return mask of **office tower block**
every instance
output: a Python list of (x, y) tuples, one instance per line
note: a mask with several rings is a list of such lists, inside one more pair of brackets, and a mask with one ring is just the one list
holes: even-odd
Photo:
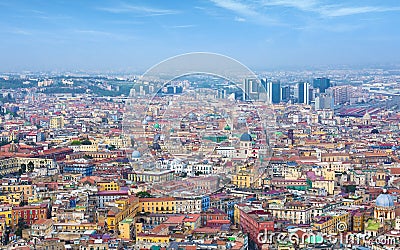
[(277, 104), (281, 102), (281, 89), (280, 82), (278, 81), (276, 82), (268, 82), (267, 86), (267, 90), (268, 102), (272, 104)]
[(348, 85), (344, 85), (342, 86), (338, 86), (332, 87), (327, 90), (327, 93), (331, 95), (333, 97), (335, 106), (336, 105), (340, 105), (349, 102), (351, 97), (352, 97), (354, 92), (354, 88), (352, 86)]
[(285, 102), (289, 100), (290, 98), (290, 86), (282, 86), (281, 89), (281, 100)]
[(267, 99), (267, 95), (266, 91), (265, 84), (266, 79), (260, 80), (254, 78), (244, 79), (243, 96), (243, 100), (246, 101), (266, 101)]
[(315, 110), (331, 109), (332, 110), (334, 106), (334, 102), (333, 98), (330, 94), (324, 93), (325, 94), (320, 94), (320, 95), (316, 97), (315, 102)]
[(306, 82), (299, 82), (297, 85), (297, 101), (298, 103), (309, 104), (310, 102), (310, 84)]
[(328, 89), (330, 86), (331, 88), (330, 79), (326, 78), (322, 77), (324, 78), (317, 78), (313, 80), (313, 87), (317, 89), (319, 89), (319, 93), (325, 93), (326, 89)]
[(253, 79), (245, 79), (244, 82), (244, 91), (243, 100), (245, 101), (258, 100), (259, 89), (259, 85), (257, 82), (257, 80), (252, 78)]

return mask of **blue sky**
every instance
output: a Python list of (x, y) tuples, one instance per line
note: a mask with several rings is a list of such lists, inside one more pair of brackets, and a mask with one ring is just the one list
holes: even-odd
[(159, 0), (133, 1), (75, 0), (25, 0), (8, 1), (2, 0), (0, 4), (0, 71), (21, 70), (76, 70), (125, 71), (140, 72), (168, 57), (187, 52), (200, 51), (220, 53), (235, 58), (251, 68), (257, 70), (275, 68), (346, 65), (399, 63), (400, 25), (400, 2), (396, 0), (350, 0), (346, 1), (302, 0), (250, 0), (246, 1), (220, 0)]

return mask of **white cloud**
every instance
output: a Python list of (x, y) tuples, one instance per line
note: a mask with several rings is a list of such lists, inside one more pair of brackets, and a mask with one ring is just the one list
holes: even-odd
[(368, 6), (358, 7), (346, 7), (330, 6), (332, 7), (322, 8), (319, 11), (320, 14), (323, 15), (330, 17), (337, 17), (353, 15), (377, 12), (381, 12), (398, 11), (400, 10), (400, 7), (395, 7), (391, 8), (383, 7)]
[(102, 7), (97, 9), (108, 12), (117, 14), (120, 13), (130, 13), (128, 12), (140, 13), (146, 15), (152, 16), (163, 15), (168, 15), (175, 14), (179, 13), (179, 12), (175, 10), (165, 9), (155, 8), (143, 6), (139, 6), (127, 4), (123, 4), (115, 7)]
[(71, 31), (74, 32), (72, 33), (79, 34), (88, 38), (94, 38), (105, 37), (120, 40), (126, 40), (133, 39), (134, 37), (127, 33), (115, 33), (102, 31), (98, 30), (86, 29), (76, 29)]
[(238, 22), (244, 22), (247, 20), (245, 18), (239, 17), (235, 17), (235, 19), (234, 20)]
[(233, 12), (239, 16), (233, 20), (240, 21), (251, 20), (254, 22), (265, 25), (283, 25), (278, 19), (273, 18), (265, 13), (259, 12), (259, 4), (249, 3), (244, 1), (226, 0), (211, 0), (216, 6)]
[(10, 30), (10, 34), (11, 33), (19, 35), (23, 35), (28, 36), (33, 34), (32, 31), (21, 29), (12, 29), (14, 30)]
[(396, 6), (392, 7), (374, 6), (348, 6), (336, 4), (332, 5), (328, 5), (324, 4), (320, 1), (314, 0), (263, 0), (258, 3), (265, 7), (277, 6), (294, 8), (302, 11), (315, 12), (319, 14), (323, 17), (337, 17), (353, 15), (368, 13), (379, 12), (399, 11), (400, 7)]
[(196, 26), (194, 25), (173, 25), (175, 26), (171, 26), (171, 28), (181, 29), (182, 28), (191, 28)]
[[(327, 5), (317, 0), (259, 0), (253, 1), (217, 0), (211, 0), (215, 5), (232, 11), (243, 16), (255, 16), (265, 14), (260, 11), (273, 7), (280, 7), (293, 8), (301, 11), (318, 13), (322, 17), (337, 17), (361, 14), (368, 13), (379, 12), (400, 11), (400, 6), (387, 7), (381, 6), (353, 6), (341, 4)], [(273, 15), (272, 11), (269, 12)]]
[(75, 33), (85, 34), (92, 35), (98, 35), (107, 36), (111, 36), (114, 34), (107, 32), (106, 32), (95, 30), (74, 30)]
[(264, 6), (279, 6), (296, 8), (301, 10), (306, 11), (311, 9), (318, 5), (318, 1), (316, 0), (262, 0), (264, 1), (260, 1), (260, 4)]
[(240, 2), (241, 1), (227, 0), (211, 0), (214, 4), (220, 7), (225, 9), (230, 10), (244, 16), (255, 16), (259, 14), (248, 5)]

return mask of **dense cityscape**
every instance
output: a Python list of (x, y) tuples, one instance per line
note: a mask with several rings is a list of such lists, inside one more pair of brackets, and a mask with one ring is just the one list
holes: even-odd
[(244, 79), (239, 88), (225, 79), (208, 76), (181, 77), (167, 83), (160, 81), (147, 82), (135, 75), (97, 76), (88, 74), (4, 73), (1, 77), (1, 144), (0, 151), (1, 199), (0, 212), (1, 244), (8, 249), (388, 249), (398, 249), (400, 242), (400, 211), (397, 204), (400, 180), (400, 122), (400, 76), (398, 70), (366, 70), (326, 71), (326, 77), (312, 72), (259, 72), (259, 79)]
[(64, 0), (0, 0), (0, 250), (366, 250), (400, 250), (400, 2), (396, 0), (192, 0), (188, 1), (132, 0), (98, 0), (94, 1)]

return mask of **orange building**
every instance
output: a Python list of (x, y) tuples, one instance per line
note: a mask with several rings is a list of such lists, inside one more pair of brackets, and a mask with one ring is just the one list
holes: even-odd
[(42, 204), (38, 206), (29, 206), (17, 207), (13, 207), (12, 211), (12, 215), (13, 227), (17, 227), (19, 219), (23, 219), (24, 221), (27, 225), (31, 225), (36, 221), (40, 219), (46, 219), (47, 217), (48, 208), (46, 204)]

